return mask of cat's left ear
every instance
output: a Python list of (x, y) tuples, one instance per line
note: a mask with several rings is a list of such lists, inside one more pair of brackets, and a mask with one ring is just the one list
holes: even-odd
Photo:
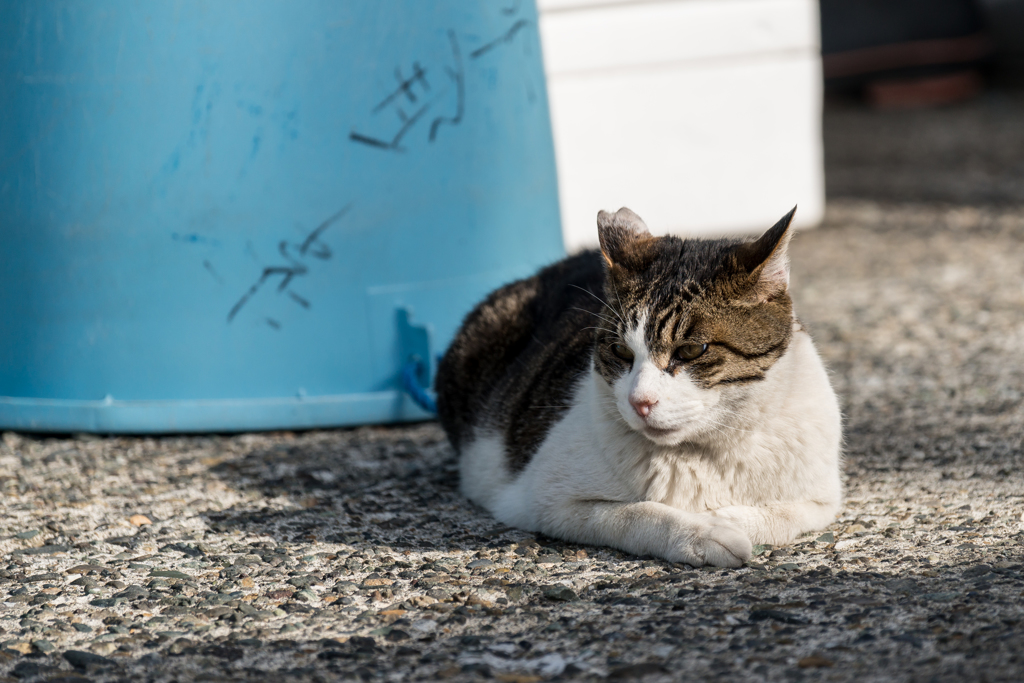
[(630, 258), (633, 246), (639, 241), (653, 238), (648, 228), (642, 219), (628, 208), (622, 207), (614, 214), (604, 211), (600, 211), (597, 218), (599, 238), (602, 254), (609, 268), (617, 265), (628, 266), (633, 259)]
[(791, 225), (797, 206), (793, 208), (755, 242), (743, 245), (737, 255), (740, 265), (753, 277), (755, 295), (759, 301), (768, 301), (785, 293), (789, 283), (789, 274), (788, 245), (792, 234)]

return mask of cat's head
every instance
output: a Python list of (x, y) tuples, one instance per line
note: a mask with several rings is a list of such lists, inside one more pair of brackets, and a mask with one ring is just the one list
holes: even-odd
[(624, 207), (614, 214), (602, 212), (597, 216), (601, 248), (606, 266), (605, 292), (607, 304), (596, 336), (595, 369), (610, 385), (616, 406), (626, 423), (655, 443), (669, 445), (706, 436), (730, 424), (738, 401), (753, 391), (788, 347), (793, 327), (792, 302), (788, 292), (789, 271), (787, 249), (795, 207), (757, 240), (715, 239), (683, 239), (673, 236), (653, 237), (637, 214)]

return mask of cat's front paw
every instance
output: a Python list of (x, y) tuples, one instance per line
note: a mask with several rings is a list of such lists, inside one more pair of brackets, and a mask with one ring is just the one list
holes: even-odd
[(713, 510), (709, 513), (716, 517), (729, 523), (743, 530), (749, 537), (754, 526), (751, 512), (752, 508), (741, 506), (728, 506)]
[(668, 560), (676, 562), (683, 562), (696, 566), (709, 565), (723, 567), (741, 567), (752, 555), (752, 544), (746, 533), (730, 522), (708, 515), (693, 535), (681, 541), (669, 555)]

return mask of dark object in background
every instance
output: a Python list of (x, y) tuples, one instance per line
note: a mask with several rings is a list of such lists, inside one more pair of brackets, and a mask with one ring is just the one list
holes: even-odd
[(995, 44), (995, 77), (998, 82), (1003, 82), (1009, 85), (1024, 86), (1024, 0), (980, 0), (979, 5), (985, 17), (988, 30)]
[(982, 13), (973, 0), (821, 0), (823, 69), (828, 90), (832, 92), (860, 92), (873, 104), (884, 107), (924, 106), (959, 101), (972, 97), (981, 91), (983, 83), (978, 69), (993, 53), (993, 45), (986, 29)]

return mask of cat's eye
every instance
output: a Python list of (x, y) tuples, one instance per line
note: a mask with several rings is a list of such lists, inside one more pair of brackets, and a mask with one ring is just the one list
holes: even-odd
[(611, 348), (614, 354), (619, 358), (630, 363), (634, 358), (634, 354), (629, 347), (623, 344), (613, 344)]
[(676, 355), (680, 360), (687, 361), (696, 359), (704, 353), (707, 348), (707, 344), (702, 344), (690, 343), (688, 344), (684, 344), (677, 348)]

